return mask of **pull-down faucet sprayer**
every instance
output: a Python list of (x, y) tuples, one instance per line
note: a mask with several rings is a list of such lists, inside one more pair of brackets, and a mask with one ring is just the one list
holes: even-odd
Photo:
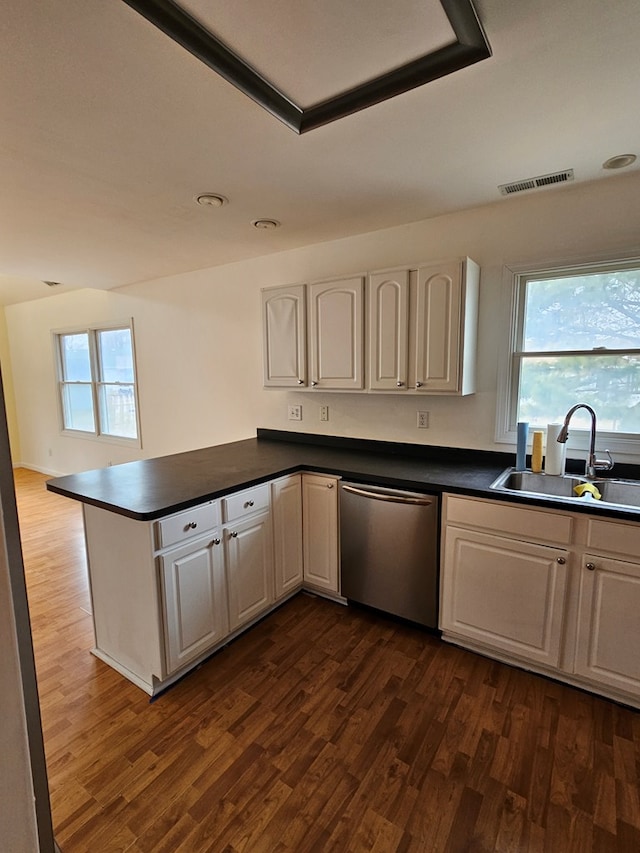
[(586, 404), (579, 403), (573, 406), (566, 414), (563, 425), (557, 438), (557, 442), (562, 443), (566, 443), (568, 438), (568, 427), (572, 416), (577, 409), (584, 408), (589, 412), (591, 419), (590, 439), (589, 452), (585, 465), (585, 476), (593, 479), (596, 475), (596, 471), (608, 471), (613, 468), (614, 463), (609, 450), (605, 450), (608, 459), (597, 459), (595, 450), (596, 428), (596, 414), (593, 408)]

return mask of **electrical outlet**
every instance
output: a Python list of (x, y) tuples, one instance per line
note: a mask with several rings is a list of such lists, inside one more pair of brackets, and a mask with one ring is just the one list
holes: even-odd
[(417, 414), (417, 427), (420, 428), (425, 429), (429, 427), (429, 412), (422, 412), (418, 411)]
[(302, 419), (302, 407), (299, 403), (298, 405), (288, 405), (288, 420), (301, 421)]
[(320, 421), (325, 421), (325, 422), (329, 420), (329, 409), (328, 405), (324, 405), (320, 406)]

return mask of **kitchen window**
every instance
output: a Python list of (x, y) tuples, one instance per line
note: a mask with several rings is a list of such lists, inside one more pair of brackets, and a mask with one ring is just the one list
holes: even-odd
[[(640, 439), (640, 259), (630, 261), (510, 272), (513, 292), (510, 354), (504, 364), (507, 375), (502, 386), (508, 391), (499, 418), (503, 428), (499, 440), (514, 440), (516, 421), (528, 421), (531, 427), (544, 428), (549, 423), (562, 422), (569, 408), (579, 402), (590, 404), (598, 415), (598, 433), (627, 442)], [(588, 430), (590, 422), (586, 411), (578, 410), (572, 419), (572, 430)]]
[(59, 398), (62, 429), (64, 433), (113, 441), (134, 442), (139, 446), (139, 426), (133, 331), (132, 323), (113, 326), (102, 326), (79, 330), (55, 332), (54, 337), (58, 375)]

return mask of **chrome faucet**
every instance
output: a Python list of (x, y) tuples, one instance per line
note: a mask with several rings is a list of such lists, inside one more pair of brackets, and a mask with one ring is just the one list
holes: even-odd
[(568, 428), (571, 417), (577, 409), (583, 408), (587, 410), (591, 417), (590, 441), (589, 452), (585, 465), (585, 476), (593, 479), (596, 475), (596, 471), (608, 471), (613, 468), (614, 463), (609, 450), (605, 450), (608, 459), (598, 459), (595, 450), (596, 428), (596, 413), (589, 405), (580, 403), (573, 406), (566, 414), (563, 425), (557, 438), (557, 442), (562, 443), (566, 443), (568, 438)]

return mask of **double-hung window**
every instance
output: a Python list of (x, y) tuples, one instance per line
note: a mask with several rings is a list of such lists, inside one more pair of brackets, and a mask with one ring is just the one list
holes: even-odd
[(132, 323), (113, 326), (105, 326), (69, 331), (61, 331), (54, 334), (57, 361), (59, 396), (62, 428), (64, 432), (110, 440), (139, 443), (139, 426), (133, 333)]
[[(503, 438), (513, 437), (516, 421), (527, 421), (532, 427), (543, 428), (549, 423), (562, 422), (568, 410), (576, 403), (587, 403), (597, 412), (599, 434), (608, 433), (607, 439), (620, 439), (626, 450), (637, 452), (629, 443), (640, 440), (640, 260), (516, 272), (513, 277), (514, 292), (512, 342), (506, 380), (507, 399), (502, 412)], [(586, 410), (577, 410), (571, 421), (573, 430), (587, 430), (591, 424)]]

